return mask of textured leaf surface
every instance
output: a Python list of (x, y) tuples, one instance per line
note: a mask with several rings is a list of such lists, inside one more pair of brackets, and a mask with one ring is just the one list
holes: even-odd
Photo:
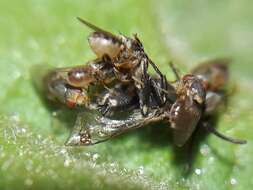
[[(56, 189), (196, 189), (252, 189), (253, 185), (253, 151), (252, 147), (253, 133), (253, 104), (251, 96), (253, 92), (252, 77), (253, 70), (252, 59), (253, 30), (252, 11), (253, 4), (251, 0), (209, 1), (178, 1), (174, 0), (152, 1), (81, 1), (40, 0), (8, 1), (2, 0), (0, 4), (0, 87), (0, 114), (0, 189), (43, 189), (47, 188)], [(192, 153), (194, 158), (191, 173), (185, 173), (189, 155), (182, 149), (174, 148), (171, 141), (171, 134), (167, 125), (155, 125), (145, 128), (136, 130), (107, 142), (92, 147), (70, 148), (63, 145), (75, 120), (75, 113), (60, 110), (45, 103), (33, 86), (34, 77), (41, 73), (31, 73), (32, 65), (42, 64), (61, 67), (82, 64), (95, 57), (88, 46), (86, 38), (90, 31), (76, 21), (75, 16), (80, 16), (94, 23), (115, 33), (120, 32), (127, 35), (137, 33), (142, 40), (148, 53), (170, 80), (174, 80), (167, 63), (172, 60), (184, 73), (199, 61), (208, 58), (228, 56), (233, 58), (231, 69), (232, 82), (236, 84), (236, 91), (230, 100), (227, 110), (221, 114), (216, 127), (225, 134), (248, 140), (248, 144), (243, 146), (229, 144), (211, 135), (207, 135), (196, 139), (194, 149)]]

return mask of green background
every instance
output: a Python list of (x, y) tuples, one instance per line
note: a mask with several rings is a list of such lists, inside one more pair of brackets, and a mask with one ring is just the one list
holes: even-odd
[[(253, 188), (253, 151), (252, 147), (253, 133), (253, 108), (252, 96), (253, 90), (253, 66), (252, 62), (253, 28), (253, 1), (247, 0), (197, 0), (189, 1), (175, 0), (147, 1), (143, 0), (111, 1), (29, 0), (17, 1), (0, 0), (0, 144), (0, 189), (149, 189), (240, 189), (245, 190)], [(41, 64), (61, 67), (82, 64), (96, 57), (88, 46), (86, 38), (90, 31), (77, 22), (76, 16), (82, 17), (97, 25), (116, 33), (120, 32), (126, 35), (137, 33), (143, 42), (146, 50), (150, 57), (154, 60), (169, 79), (173, 81), (173, 76), (168, 66), (168, 61), (173, 61), (182, 73), (186, 73), (188, 69), (202, 60), (219, 57), (230, 57), (234, 60), (231, 69), (231, 80), (237, 90), (230, 100), (227, 110), (222, 114), (216, 126), (219, 130), (228, 135), (249, 140), (248, 144), (243, 146), (234, 145), (223, 141), (211, 135), (197, 139), (193, 153), (194, 158), (192, 170), (186, 174), (186, 168), (188, 161), (188, 156), (185, 149), (178, 149), (173, 147), (169, 128), (165, 125), (155, 125), (130, 132), (112, 140), (95, 146), (77, 148), (63, 146), (75, 119), (75, 114), (65, 112), (46, 105), (34, 88), (33, 82), (40, 73), (31, 73), (31, 66)]]

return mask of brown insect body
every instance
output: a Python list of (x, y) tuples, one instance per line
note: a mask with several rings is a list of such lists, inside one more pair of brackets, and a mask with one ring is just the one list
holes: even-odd
[(46, 86), (47, 92), (49, 99), (57, 100), (66, 105), (70, 107), (83, 106), (90, 108), (92, 107), (90, 103), (91, 97), (95, 94), (90, 94), (89, 90), (91, 86), (102, 86), (106, 84), (110, 84), (115, 79), (112, 68), (110, 67), (110, 63), (106, 60), (102, 59), (98, 59), (90, 62), (86, 65), (66, 68), (55, 69), (49, 72), (44, 78)]
[(188, 139), (190, 138), (196, 127), (203, 113), (204, 109), (206, 94), (202, 81), (193, 75), (184, 75), (176, 87), (177, 95), (177, 99), (173, 105), (170, 111), (170, 122), (173, 129), (173, 133), (174, 141), (177, 146), (181, 146), (185, 144)]
[[(99, 143), (126, 132), (131, 129), (134, 129), (138, 127), (142, 127), (154, 122), (165, 121), (169, 123), (173, 129), (174, 142), (178, 146), (183, 146), (189, 139), (196, 128), (202, 117), (206, 114), (205, 110), (210, 108), (207, 107), (212, 105), (206, 105), (206, 92), (209, 93), (205, 88), (204, 82), (197, 76), (191, 74), (183, 76), (178, 82), (175, 89), (176, 91), (177, 97), (174, 103), (167, 101), (163, 107), (158, 107), (153, 98), (152, 100), (155, 106), (151, 108), (147, 116), (143, 118), (143, 116), (138, 108), (133, 108), (133, 111), (128, 114), (124, 117), (120, 119), (115, 119), (106, 117), (95, 112), (89, 117), (96, 118), (91, 121), (86, 119), (88, 113), (83, 113), (78, 116), (78, 119), (74, 130), (66, 144), (69, 145), (90, 145)], [(221, 134), (212, 128), (210, 131), (211, 132), (223, 139), (238, 144), (243, 144), (247, 141), (232, 139)], [(152, 77), (152, 81), (156, 81), (156, 79)]]
[(230, 61), (229, 59), (222, 58), (218, 59), (215, 59), (206, 61), (201, 63), (190, 72), (203, 80), (204, 81), (206, 90), (215, 91), (224, 90), (224, 87), (227, 85), (229, 77), (228, 69), (228, 65)]
[[(153, 122), (164, 121), (168, 122), (173, 129), (174, 142), (178, 146), (183, 146), (189, 139), (203, 117), (207, 114), (213, 114), (217, 107), (223, 99), (224, 87), (226, 85), (228, 77), (227, 67), (225, 63), (217, 61), (206, 63), (195, 68), (188, 74), (178, 78), (176, 85), (171, 85), (157, 67), (148, 57), (145, 52), (142, 44), (135, 34), (134, 38), (129, 38), (122, 35), (116, 36), (85, 21), (79, 18), (80, 21), (95, 31), (89, 37), (89, 43), (91, 48), (98, 57), (95, 61), (89, 62), (87, 66), (83, 66), (63, 69), (57, 69), (49, 73), (46, 78), (45, 77), (49, 96), (57, 99), (62, 103), (71, 107), (82, 106), (94, 111), (94, 119), (89, 122), (83, 120), (93, 116), (86, 117), (87, 112), (79, 114), (75, 128), (67, 143), (69, 145), (89, 145), (98, 143), (134, 128), (141, 127)], [(222, 138), (231, 142), (242, 144), (246, 141), (237, 140), (226, 137), (211, 128), (209, 131)], [(157, 75), (153, 76), (149, 75), (147, 70), (149, 63), (154, 69)], [(120, 119), (116, 119), (117, 112), (122, 112), (124, 116)], [(94, 87), (99, 89), (91, 92), (89, 88)]]
[(191, 71), (191, 73), (195, 75), (202, 80), (206, 90), (206, 106), (205, 113), (206, 115), (210, 115), (216, 112), (218, 106), (222, 103), (224, 99), (226, 94), (225, 89), (228, 83), (229, 78), (228, 65), (230, 61), (229, 60), (224, 58), (219, 58), (221, 59), (216, 59), (205, 61), (200, 64)]
[(94, 32), (88, 37), (88, 41), (89, 43), (91, 48), (95, 54), (99, 57), (104, 57), (102, 56), (107, 55), (112, 59), (113, 59), (118, 56), (121, 50), (122, 44), (120, 40), (113, 36), (106, 33), (97, 31), (98, 32)]
[(90, 35), (89, 39), (89, 43), (91, 48), (95, 54), (99, 57), (106, 55), (109, 56), (112, 62), (116, 77), (122, 82), (126, 82), (136, 85), (137, 93), (139, 97), (139, 102), (140, 108), (144, 116), (148, 113), (149, 103), (149, 99), (146, 97), (150, 96), (150, 90), (149, 76), (147, 72), (148, 65), (150, 61), (148, 57), (145, 52), (142, 44), (136, 35), (134, 35), (134, 38), (129, 38), (122, 35), (117, 36), (98, 27), (80, 18), (77, 19), (84, 24), (95, 31)]

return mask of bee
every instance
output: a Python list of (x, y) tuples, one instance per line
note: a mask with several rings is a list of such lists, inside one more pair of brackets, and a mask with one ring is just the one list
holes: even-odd
[[(169, 126), (173, 129), (173, 136), (175, 145), (181, 147), (188, 141), (197, 127), (202, 126), (206, 128), (210, 132), (224, 140), (237, 144), (245, 144), (246, 140), (233, 139), (222, 134), (209, 125), (200, 125), (203, 118), (207, 115), (212, 115), (216, 110), (218, 105), (222, 102), (222, 98), (216, 99), (217, 95), (222, 97), (222, 95), (217, 92), (221, 92), (227, 82), (228, 71), (227, 68), (227, 63), (220, 60), (212, 60), (195, 67), (190, 73), (180, 77), (173, 67), (172, 69), (177, 77), (177, 81), (175, 85), (174, 91), (176, 94), (176, 98), (174, 102), (168, 101), (167, 100), (163, 106), (157, 106), (156, 98), (151, 98), (150, 102), (156, 106), (150, 107), (148, 114), (144, 117), (139, 109), (134, 109), (130, 111), (123, 117), (118, 119), (105, 117), (98, 112), (89, 113), (85, 112), (79, 114), (73, 131), (65, 145), (93, 145), (107, 140), (113, 137), (128, 131), (139, 127), (143, 127), (151, 123), (158, 122), (167, 122)], [(215, 82), (216, 79), (215, 75), (220, 76), (219, 81), (223, 81), (219, 85)], [(151, 77), (151, 80), (155, 83), (156, 79)], [(213, 99), (216, 101), (209, 101)]]

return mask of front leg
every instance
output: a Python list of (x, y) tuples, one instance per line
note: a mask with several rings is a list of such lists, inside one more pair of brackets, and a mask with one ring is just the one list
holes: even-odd
[(167, 81), (166, 77), (163, 75), (162, 74), (161, 78), (157, 79), (155, 78), (151, 78), (150, 80), (152, 92), (152, 94), (154, 97), (154, 99), (158, 106), (162, 106), (167, 102), (174, 103), (176, 100), (176, 91), (174, 87), (170, 84)]

